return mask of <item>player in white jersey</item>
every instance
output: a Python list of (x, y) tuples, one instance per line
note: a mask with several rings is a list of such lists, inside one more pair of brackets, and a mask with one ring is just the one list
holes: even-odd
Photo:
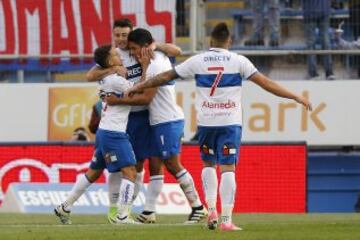
[[(129, 105), (115, 106), (109, 106), (103, 101), (101, 120), (96, 135), (95, 149), (93, 158), (91, 162), (91, 169), (102, 169), (107, 168), (110, 173), (122, 172), (123, 178), (120, 185), (120, 193), (118, 211), (116, 218), (116, 223), (136, 223), (129, 217), (129, 213), (133, 196), (136, 177), (136, 171), (135, 167), (136, 163), (135, 156), (127, 134), (125, 132), (131, 107)], [(113, 94), (122, 96), (124, 92), (134, 84), (123, 77), (113, 74), (103, 78), (100, 82), (100, 91), (105, 94)], [(115, 48), (110, 45), (104, 45), (96, 49), (94, 55), (95, 62), (103, 67), (120, 66), (122, 63)], [(76, 193), (73, 198), (68, 199), (62, 204), (55, 209), (55, 213), (63, 223), (69, 223), (69, 215), (70, 213), (68, 207), (79, 197)]]
[[(144, 160), (150, 157), (150, 138), (144, 137), (150, 135), (151, 131), (149, 123), (149, 114), (147, 106), (133, 106), (130, 114), (126, 132), (129, 134), (131, 144), (132, 144), (137, 162), (137, 175), (135, 187), (134, 198), (135, 199), (142, 185), (144, 176), (143, 166)], [(120, 57), (123, 61), (123, 64), (126, 68), (126, 78), (132, 82), (139, 82), (141, 78), (144, 66), (143, 66), (129, 53), (127, 40), (129, 32), (133, 29), (133, 25), (129, 19), (119, 19), (114, 21), (113, 28), (113, 36), (114, 44), (117, 48)], [(118, 188), (121, 178), (115, 174), (111, 173), (108, 178), (109, 186), (109, 196), (110, 206), (108, 214), (108, 219), (111, 223), (115, 218), (117, 212), (116, 205), (118, 198)], [(94, 66), (87, 74), (87, 79), (90, 81), (96, 81), (109, 74), (115, 73), (122, 74), (123, 72), (122, 68), (118, 66), (114, 66), (110, 68), (103, 68), (99, 66)], [(181, 49), (172, 44), (157, 43), (152, 45), (152, 49), (157, 49), (166, 52), (167, 54), (175, 56), (181, 54)], [(150, 102), (157, 90), (149, 90), (142, 93), (143, 101), (146, 102)], [(96, 174), (91, 175), (95, 177), (90, 179), (93, 183), (101, 174), (101, 172), (93, 170)], [(159, 180), (157, 184), (161, 184)]]
[[(150, 183), (149, 188), (154, 187), (159, 191), (153, 191), (146, 195), (146, 200), (143, 213), (138, 216), (137, 220), (145, 223), (155, 221), (155, 204), (156, 200), (162, 189), (156, 185), (156, 181), (163, 181), (162, 165), (164, 164), (169, 172), (176, 178), (189, 202), (192, 208), (192, 211), (187, 222), (192, 223), (200, 221), (206, 214), (206, 210), (203, 206), (194, 185), (192, 177), (180, 163), (179, 155), (180, 151), (184, 125), (184, 117), (181, 108), (176, 104), (175, 93), (175, 81), (173, 81), (158, 87), (157, 93), (149, 105), (150, 116), (152, 152), (151, 153), (152, 158), (150, 161), (151, 168), (155, 171), (150, 173)], [(138, 60), (141, 55), (141, 52), (154, 42), (150, 32), (144, 29), (139, 28), (132, 31), (128, 36), (129, 48), (131, 52)], [(172, 68), (169, 58), (160, 52), (155, 52), (154, 57), (151, 61), (146, 73), (147, 78), (168, 70)]]
[(231, 44), (230, 31), (225, 23), (220, 23), (213, 30), (211, 34), (211, 48), (207, 51), (189, 58), (183, 63), (168, 71), (154, 77), (133, 87), (127, 94), (131, 96), (136, 93), (141, 92), (145, 89), (160, 86), (176, 78), (195, 78), (196, 84), (196, 103), (198, 132), (201, 155), (204, 165), (202, 172), (203, 187), (209, 212), (208, 227), (213, 230), (217, 227), (218, 219), (216, 205), (218, 185), (216, 170), (216, 165), (220, 166), (221, 176), (219, 190), (221, 202), (221, 222), (220, 229), (226, 231), (242, 230), (232, 223), (232, 210), (234, 205), (236, 188), (235, 173), (235, 168), (238, 158), (242, 127), (242, 113), (241, 102), (242, 80), (249, 79), (267, 91), (281, 97), (292, 99), (306, 107), (306, 109), (311, 110), (311, 103), (305, 98), (295, 94), (260, 73), (246, 57), (228, 51)]
[[(98, 66), (93, 68), (87, 75), (88, 79), (96, 81), (99, 80), (110, 74), (116, 73), (121, 76), (125, 77), (130, 76), (131, 80), (134, 82), (140, 79), (139, 73), (142, 74), (142, 68), (136, 60), (130, 56), (129, 51), (126, 50), (127, 44), (127, 36), (133, 27), (129, 20), (128, 19), (114, 21), (113, 34), (115, 45), (118, 46), (117, 51), (121, 48), (123, 54), (120, 56), (131, 70), (131, 74), (124, 66), (113, 65), (112, 67), (104, 68)], [(88, 187), (100, 177), (104, 169), (103, 167), (92, 164), (91, 163), (86, 173), (78, 177), (64, 204), (57, 206), (58, 211), (63, 213), (62, 221), (65, 225), (71, 223), (70, 216), (70, 211), (73, 204), (84, 193)], [(150, 134), (150, 129), (148, 115), (148, 110), (136, 112), (135, 114), (130, 113), (129, 118), (129, 122), (137, 124), (128, 124), (127, 132), (129, 133), (131, 142), (134, 138), (134, 132), (139, 135), (135, 135), (137, 145), (132, 142), (136, 158), (146, 158), (149, 154), (145, 152), (150, 148), (149, 144), (145, 141), (149, 138), (144, 138), (138, 134), (140, 131), (134, 131), (140, 128), (141, 129), (144, 134)], [(116, 223), (117, 208), (117, 204), (119, 196), (119, 189), (121, 181), (121, 172), (108, 173), (109, 197), (110, 206), (108, 213), (108, 219), (110, 223)], [(143, 181), (142, 165), (137, 173), (134, 195), (134, 199), (136, 197)], [(142, 98), (136, 99), (146, 105), (150, 101), (155, 92), (151, 90), (144, 92)], [(175, 50), (171, 46), (167, 47), (160, 47), (166, 50)]]

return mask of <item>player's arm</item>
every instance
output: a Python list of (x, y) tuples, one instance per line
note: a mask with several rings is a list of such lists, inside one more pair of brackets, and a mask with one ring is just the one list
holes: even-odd
[(175, 70), (173, 69), (172, 69), (157, 75), (147, 80), (135, 85), (130, 89), (127, 91), (126, 96), (136, 97), (135, 96), (137, 95), (133, 95), (137, 93), (142, 93), (145, 89), (157, 87), (178, 77), (178, 76)]
[(272, 93), (277, 96), (285, 98), (292, 99), (301, 104), (305, 106), (308, 110), (312, 111), (312, 107), (310, 101), (302, 96), (297, 95), (282, 86), (264, 75), (258, 72), (257, 72), (252, 75), (249, 79), (261, 87), (265, 90)]
[(148, 105), (152, 100), (156, 94), (157, 90), (157, 88), (149, 88), (151, 89), (147, 89), (140, 94), (137, 94), (130, 98), (131, 97), (118, 97), (113, 94), (108, 94), (105, 99), (106, 99), (107, 104), (111, 106), (114, 105)]
[(175, 44), (167, 43), (163, 43), (155, 42), (154, 45), (155, 45), (153, 49), (154, 50), (160, 51), (164, 53), (169, 56), (175, 57), (181, 55), (182, 53), (182, 49), (176, 45)]
[(126, 73), (127, 75), (126, 68), (120, 66), (116, 66), (109, 68), (102, 68), (99, 66), (94, 66), (87, 72), (86, 77), (87, 81), (98, 81), (105, 77), (105, 76), (116, 73), (121, 76), (124, 76), (126, 79)]

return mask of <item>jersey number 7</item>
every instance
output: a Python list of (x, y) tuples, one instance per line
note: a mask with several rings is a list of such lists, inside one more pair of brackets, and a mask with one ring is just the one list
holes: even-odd
[(216, 77), (211, 87), (210, 96), (213, 96), (216, 88), (217, 88), (218, 85), (222, 77), (224, 69), (224, 67), (208, 67), (208, 71), (216, 71), (217, 73)]

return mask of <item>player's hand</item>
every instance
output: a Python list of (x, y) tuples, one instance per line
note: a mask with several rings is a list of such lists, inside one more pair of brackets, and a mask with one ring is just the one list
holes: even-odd
[(151, 49), (143, 47), (141, 50), (141, 53), (137, 60), (138, 60), (138, 61), (141, 65), (143, 69), (145, 69), (149, 66), (151, 58), (152, 58), (153, 53)]
[(143, 91), (143, 89), (141, 87), (142, 83), (138, 83), (140, 84), (137, 84), (132, 87), (125, 92), (124, 96), (127, 97), (131, 98), (132, 97), (136, 94), (138, 93), (142, 93)]
[(125, 78), (127, 77), (127, 69), (123, 66), (113, 66), (112, 69), (113, 73), (114, 73)]
[(148, 52), (151, 59), (154, 59), (154, 51), (156, 50), (157, 46), (155, 42), (154, 42), (151, 44), (146, 48)]
[(306, 98), (302, 96), (297, 96), (295, 99), (295, 101), (303, 105), (307, 110), (312, 111), (312, 105), (310, 101)]
[(104, 99), (107, 104), (107, 105), (111, 106), (116, 105), (116, 102), (118, 98), (115, 94), (113, 94), (109, 93), (105, 95)]

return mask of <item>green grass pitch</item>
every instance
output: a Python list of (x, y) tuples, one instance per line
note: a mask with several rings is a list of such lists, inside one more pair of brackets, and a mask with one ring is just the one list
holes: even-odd
[(89, 239), (104, 240), (113, 239), (122, 240), (139, 239), (154, 240), (201, 239), (212, 240), (221, 239), (272, 240), (318, 239), (329, 240), (335, 239), (344, 240), (360, 240), (360, 214), (238, 214), (234, 216), (234, 222), (243, 228), (243, 231), (233, 232), (223, 232), (219, 230), (209, 230), (205, 228), (205, 223), (193, 225), (186, 225), (180, 224), (185, 220), (186, 216), (179, 215), (175, 216), (163, 215), (158, 216), (158, 223), (151, 225), (122, 225), (118, 226), (108, 224), (105, 215), (74, 215), (72, 218), (73, 224), (65, 226), (58, 223), (58, 219), (53, 215), (25, 214), (0, 214), (0, 240), (17, 239), (21, 240), (34, 239), (32, 240), (79, 239), (84, 240)]

